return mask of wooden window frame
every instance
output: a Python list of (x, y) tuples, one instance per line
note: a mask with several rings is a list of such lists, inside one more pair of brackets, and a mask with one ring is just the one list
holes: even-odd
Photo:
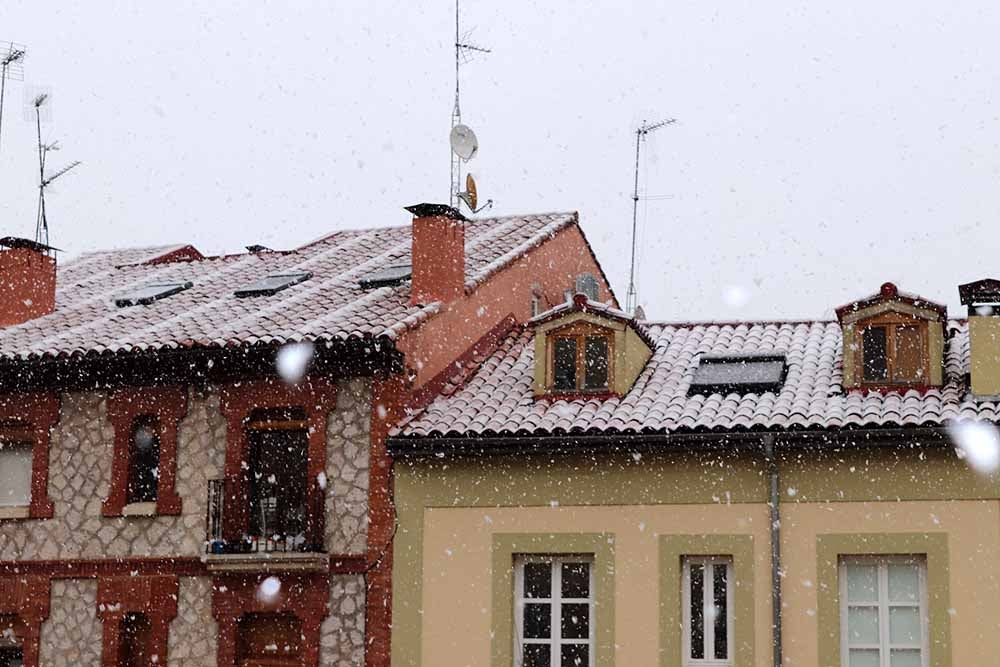
[[(855, 371), (859, 387), (888, 390), (903, 387), (921, 387), (930, 385), (930, 354), (928, 328), (928, 321), (895, 313), (886, 314), (860, 321), (856, 324), (855, 347), (857, 351), (855, 363)], [(920, 335), (921, 378), (916, 381), (897, 381), (893, 380), (896, 363), (897, 331), (901, 327), (915, 327)], [(887, 379), (871, 381), (865, 379), (865, 364), (863, 339), (865, 330), (883, 327), (886, 331), (886, 357)]]
[[(614, 331), (585, 322), (577, 322), (546, 333), (546, 388), (550, 394), (568, 394), (605, 395), (611, 392), (614, 385), (615, 338)], [(586, 338), (599, 335), (607, 340), (607, 381), (605, 386), (600, 388), (584, 388), (586, 368)], [(572, 389), (555, 388), (555, 340), (568, 338), (576, 340), (576, 387)]]
[[(929, 667), (930, 661), (927, 568), (927, 560), (918, 555), (843, 555), (838, 560), (838, 581), (840, 608), (840, 623), (841, 663), (842, 667), (850, 667), (849, 648), (852, 648), (848, 631), (848, 609), (852, 606), (872, 606), (877, 610), (879, 639), (877, 645), (854, 646), (852, 647), (879, 651), (879, 667), (890, 667), (891, 648), (901, 648), (907, 650), (920, 649), (921, 667)], [(889, 565), (898, 563), (915, 564), (918, 569), (918, 599), (916, 605), (894, 604), (888, 599), (887, 569)], [(879, 591), (878, 600), (868, 604), (851, 604), (847, 598), (847, 565), (857, 563), (869, 564), (877, 566), (877, 584)], [(919, 610), (921, 634), (920, 646), (895, 646), (891, 645), (889, 611), (892, 606), (914, 606)]]
[(48, 497), (49, 455), (52, 430), (59, 418), (60, 404), (58, 397), (53, 393), (43, 392), (0, 396), (0, 422), (10, 421), (23, 422), (24, 426), (14, 427), (11, 439), (30, 442), (32, 447), (31, 497), (28, 505), (19, 507), (4, 507), (0, 513), (0, 520), (11, 519), (45, 519), (52, 518), (54, 514), (54, 504)]
[[(733, 558), (728, 556), (713, 556), (692, 555), (683, 557), (682, 568), (682, 587), (681, 591), (682, 609), (682, 667), (731, 667), (734, 663), (735, 620), (734, 599), (734, 576), (735, 572)], [(727, 659), (710, 658), (691, 658), (691, 590), (690, 567), (693, 563), (705, 566), (725, 565), (726, 572)], [(710, 624), (704, 620), (703, 634), (705, 647), (712, 646), (714, 651), (714, 623)], [(708, 597), (710, 582), (707, 576), (704, 581), (704, 595)], [(707, 619), (709, 615), (705, 614), (703, 619)]]
[[(180, 386), (148, 387), (119, 389), (111, 393), (107, 401), (107, 415), (114, 428), (114, 439), (111, 484), (108, 496), (102, 504), (102, 516), (116, 517), (128, 514), (155, 514), (148, 511), (130, 512), (128, 502), (128, 483), (130, 475), (132, 440), (135, 426), (139, 420), (152, 418), (157, 425), (160, 450), (155, 515), (180, 515), (182, 510), (182, 500), (176, 491), (177, 435), (180, 421), (187, 415), (188, 399), (186, 389)], [(144, 506), (148, 503), (134, 503)]]

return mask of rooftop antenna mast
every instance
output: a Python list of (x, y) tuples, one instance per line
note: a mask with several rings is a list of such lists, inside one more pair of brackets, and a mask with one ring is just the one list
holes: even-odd
[(0, 48), (0, 138), (2, 138), (2, 125), (6, 82), (8, 79), (15, 80), (23, 80), (23, 63), (26, 53), (26, 48), (22, 45), (11, 42)]
[[(489, 49), (468, 42), (468, 34), (463, 37), (460, 31), (460, 0), (455, 1), (455, 101), (451, 119), (452, 137), (456, 127), (462, 127), (460, 103), (460, 65), (469, 62), (476, 53), (491, 53)], [(475, 154), (464, 157), (453, 150), (451, 157), (451, 170), (449, 204), (454, 207), (458, 207), (462, 190), (461, 173), (461, 163), (470, 159)]]
[(80, 165), (81, 161), (75, 161), (67, 165), (50, 175), (46, 177), (45, 165), (48, 152), (60, 150), (59, 142), (52, 142), (48, 144), (43, 144), (41, 134), (41, 108), (49, 98), (49, 94), (40, 94), (32, 100), (35, 111), (38, 147), (39, 167), (39, 194), (36, 224), (35, 241), (46, 245), (50, 244), (45, 202), (45, 191), (50, 184), (76, 167)]
[(639, 197), (638, 187), (639, 183), (639, 163), (641, 146), (649, 134), (667, 125), (675, 123), (677, 119), (667, 119), (651, 123), (644, 120), (636, 130), (635, 163), (633, 199), (633, 211), (629, 284), (626, 296), (626, 312), (633, 314), (637, 305), (637, 299), (635, 283), (635, 267), (637, 224), (637, 212)]

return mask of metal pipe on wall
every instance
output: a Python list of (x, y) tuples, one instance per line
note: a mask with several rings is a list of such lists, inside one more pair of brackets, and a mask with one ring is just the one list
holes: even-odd
[(766, 434), (763, 440), (765, 457), (768, 465), (769, 481), (769, 492), (771, 564), (772, 636), (773, 663), (775, 667), (782, 667), (782, 614), (781, 573), (779, 472), (774, 448), (775, 438), (772, 434)]

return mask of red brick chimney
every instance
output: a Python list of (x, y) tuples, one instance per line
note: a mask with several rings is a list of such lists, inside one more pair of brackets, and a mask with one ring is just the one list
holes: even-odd
[(465, 273), (464, 226), (467, 221), (457, 209), (444, 205), (423, 203), (405, 208), (414, 215), (412, 226), (412, 263), (411, 304), (423, 304), (439, 301), (447, 302), (452, 301), (464, 293)]
[(55, 308), (56, 274), (56, 260), (49, 254), (53, 249), (48, 246), (25, 239), (6, 237), (0, 240), (0, 327), (17, 325), (53, 312)]

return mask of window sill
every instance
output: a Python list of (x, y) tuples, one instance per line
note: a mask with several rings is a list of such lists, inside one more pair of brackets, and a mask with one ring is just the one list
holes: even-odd
[(20, 505), (18, 506), (0, 506), (0, 520), (11, 519), (24, 519), (31, 518), (29, 505)]
[(138, 502), (126, 504), (122, 509), (122, 516), (131, 517), (148, 517), (157, 515), (157, 504), (154, 500), (150, 502)]

